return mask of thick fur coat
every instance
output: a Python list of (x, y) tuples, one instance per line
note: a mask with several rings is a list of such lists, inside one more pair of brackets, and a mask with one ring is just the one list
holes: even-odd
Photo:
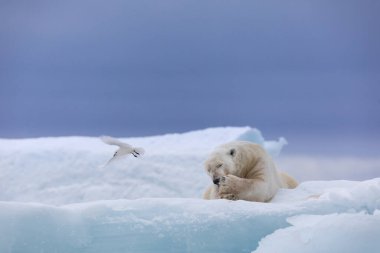
[(279, 188), (295, 188), (297, 184), (296, 180), (284, 173), (277, 170), (272, 159), (261, 146), (253, 143), (242, 141), (235, 141), (217, 147), (205, 163), (205, 170), (211, 178), (213, 184), (204, 192), (204, 199), (219, 199), (242, 200), (263, 202), (267, 202), (271, 200), (277, 192)]

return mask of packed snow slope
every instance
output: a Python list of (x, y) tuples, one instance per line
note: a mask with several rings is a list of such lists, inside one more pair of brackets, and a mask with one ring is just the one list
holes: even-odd
[[(188, 198), (148, 198), (133, 200), (113, 200), (67, 205), (58, 207), (46, 205), (15, 202), (0, 202), (0, 252), (5, 253), (11, 252), (24, 253), (50, 252), (81, 253), (92, 252), (101, 253), (134, 252), (250, 252), (256, 249), (256, 252), (370, 252), (377, 253), (380, 249), (378, 237), (380, 233), (380, 178), (362, 182), (339, 181), (302, 183), (295, 191), (282, 191), (273, 203), (253, 203), (255, 202), (216, 200), (210, 201)], [(319, 198), (309, 197), (321, 194)]]
[(215, 146), (233, 140), (247, 140), (261, 144), (275, 157), (286, 143), (282, 137), (277, 141), (265, 141), (258, 130), (247, 127), (239, 128), (220, 128), (154, 137), (120, 139), (126, 142), (146, 149), (146, 154), (140, 159), (130, 157), (106, 167), (102, 166), (112, 157), (116, 147), (103, 144), (98, 138), (82, 137), (68, 137), (13, 140), (0, 139), (0, 253), (60, 252), (65, 253), (90, 252), (103, 253), (132, 252), (354, 252), (380, 252), (380, 178), (363, 181), (308, 181), (293, 190), (281, 190), (270, 203), (219, 200), (207, 201), (200, 199), (204, 189), (211, 181), (203, 170), (203, 161)]
[(282, 137), (277, 141), (265, 141), (259, 130), (246, 127), (240, 128), (223, 128), (209, 129), (181, 134), (173, 134), (151, 137), (119, 139), (132, 145), (142, 147), (146, 150), (146, 154), (137, 159), (132, 156), (128, 157), (124, 160), (104, 166), (113, 155), (117, 147), (105, 144), (98, 137), (68, 137), (8, 140), (4, 139), (0, 140), (0, 200), (11, 201), (34, 202), (59, 205), (64, 204), (100, 200), (104, 200), (125, 198), (132, 199), (146, 197), (183, 197), (200, 198), (204, 189), (210, 182), (203, 168), (203, 163), (211, 150), (222, 143), (238, 139), (251, 141), (261, 144), (273, 155), (278, 155), (286, 141)]

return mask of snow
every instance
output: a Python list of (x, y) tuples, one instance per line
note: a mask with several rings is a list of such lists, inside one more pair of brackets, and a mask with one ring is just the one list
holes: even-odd
[[(208, 153), (217, 145), (236, 139), (254, 141), (262, 145), (274, 156), (279, 154), (286, 142), (282, 137), (277, 141), (265, 141), (259, 130), (246, 127), (233, 128), (215, 128), (181, 134), (136, 138), (119, 138), (123, 141), (146, 149), (146, 154), (139, 159), (130, 157), (108, 166), (103, 166), (112, 156), (116, 148), (105, 144), (95, 137), (64, 137), (14, 140), (0, 139), (0, 253), (61, 252), (65, 253), (90, 252), (94, 253), (139, 252), (357, 252), (380, 252), (380, 245), (377, 238), (380, 233), (380, 177), (363, 181), (341, 180), (305, 181), (293, 190), (282, 189), (270, 203), (218, 200), (207, 201), (200, 199), (203, 190), (211, 182), (203, 170), (202, 164)], [(285, 164), (285, 169), (297, 164), (295, 159), (300, 159), (302, 168), (300, 174), (306, 178), (309, 172), (314, 171), (315, 163), (310, 167), (307, 162), (311, 157), (285, 157), (276, 160)], [(375, 168), (378, 161), (374, 159), (369, 167)], [(332, 160), (325, 158), (322, 163), (327, 164)], [(350, 162), (338, 163), (349, 167)], [(358, 165), (360, 160), (353, 160), (354, 165)], [(341, 174), (346, 171), (339, 168)]]
[(380, 212), (378, 211), (372, 215), (365, 213), (352, 213), (321, 215), (302, 215), (289, 218), (287, 220), (292, 226), (287, 228), (281, 229), (266, 237), (261, 241), (257, 250), (253, 251), (254, 253), (273, 252), (279, 253), (283, 252), (302, 253), (325, 252), (343, 252), (347, 253), (366, 252), (378, 252), (380, 248), (380, 242), (378, 238), (380, 234)]
[[(191, 198), (145, 198), (133, 200), (108, 200), (66, 205), (58, 207), (38, 204), (7, 202), (0, 202), (0, 220), (2, 225), (0, 229), (0, 252), (211, 252), (250, 252), (256, 248), (261, 240), (258, 252), (286, 252), (275, 250), (288, 247), (288, 242), (301, 251), (305, 243), (311, 253), (322, 248), (310, 246), (305, 240), (318, 242), (331, 243), (335, 236), (341, 243), (347, 234), (358, 239), (344, 242), (355, 244), (356, 249), (361, 245), (372, 250), (363, 252), (377, 252), (380, 248), (376, 240), (372, 241), (373, 233), (378, 236), (380, 231), (378, 210), (380, 206), (380, 178), (367, 181), (359, 182), (335, 181), (327, 183), (322, 181), (304, 183), (294, 191), (284, 190), (279, 194), (283, 196), (272, 203), (253, 203), (255, 202), (217, 200), (209, 201)], [(342, 246), (331, 244), (339, 250), (350, 246)], [(321, 194), (320, 198), (309, 198), (314, 194)], [(344, 224), (344, 233), (338, 229)], [(322, 224), (314, 217), (320, 217)], [(334, 215), (341, 218), (335, 220)], [(296, 217), (304, 217), (301, 221)]]
[(210, 181), (203, 169), (203, 162), (214, 147), (226, 142), (238, 139), (259, 140), (261, 145), (268, 145), (268, 151), (276, 155), (286, 143), (282, 137), (279, 141), (265, 142), (259, 130), (246, 127), (234, 128), (215, 128), (181, 134), (136, 138), (119, 138), (125, 142), (146, 149), (146, 154), (137, 159), (131, 156), (124, 160), (112, 163), (108, 166), (104, 166), (113, 155), (117, 147), (104, 144), (98, 137), (68, 137), (10, 140), (0, 139), (0, 200), (11, 201), (34, 202), (59, 205), (73, 203), (109, 199), (117, 199), (124, 198), (133, 199), (145, 197), (185, 197), (197, 198), (201, 197), (205, 187)]

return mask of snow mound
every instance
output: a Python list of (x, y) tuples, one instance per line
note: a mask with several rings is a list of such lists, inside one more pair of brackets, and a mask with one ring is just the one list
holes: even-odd
[(123, 142), (142, 147), (147, 151), (145, 155), (138, 159), (131, 157), (118, 163), (113, 163), (106, 167), (102, 166), (112, 157), (117, 147), (104, 144), (99, 138), (91, 137), (67, 137), (45, 138), (13, 140), (0, 139), (0, 200), (7, 201), (35, 202), (60, 205), (64, 204), (99, 200), (124, 198), (133, 199), (145, 197), (185, 197), (200, 198), (204, 189), (210, 181), (203, 169), (203, 164), (209, 152), (218, 145), (238, 139), (242, 140), (255, 141), (267, 148), (277, 156), (285, 143), (282, 137), (278, 142), (274, 141), (266, 142), (258, 130), (247, 127), (228, 127), (224, 128), (213, 128), (180, 134), (169, 134), (161, 136), (134, 138), (120, 138)]
[[(358, 252), (352, 250), (361, 248), (369, 250), (363, 252), (379, 252), (380, 246), (375, 237), (379, 236), (380, 178), (361, 182), (336, 181), (328, 182), (309, 182), (301, 184), (299, 188), (291, 191), (285, 189), (281, 193), (282, 198), (270, 203), (259, 203), (239, 201), (189, 199), (183, 198), (155, 198), (131, 200), (113, 200), (74, 204), (57, 207), (45, 205), (9, 202), (0, 202), (0, 252), (67, 252), (107, 252), (111, 253), (125, 252), (250, 252), (257, 248), (257, 252)], [(321, 198), (314, 198), (309, 195), (319, 194)], [(335, 249), (351, 249), (347, 251), (335, 251)]]
[(125, 142), (145, 148), (147, 153), (140, 160), (131, 157), (107, 167), (103, 166), (112, 156), (117, 147), (106, 145), (95, 137), (67, 137), (12, 140), (0, 139), (0, 253), (25, 253), (56, 252), (60, 253), (179, 252), (356, 252), (380, 252), (380, 247), (377, 238), (380, 233), (380, 178), (363, 181), (311, 181), (302, 183), (295, 190), (281, 189), (270, 203), (218, 200), (207, 201), (199, 198), (210, 181), (203, 169), (203, 162), (214, 147), (231, 140), (245, 140), (259, 143), (275, 157), (287, 142), (282, 137), (277, 141), (265, 141), (259, 130), (246, 127), (216, 128), (179, 134), (139, 138), (120, 138)]
[(351, 213), (324, 215), (304, 215), (287, 218), (287, 220), (292, 226), (284, 229), (280, 229), (265, 238), (259, 243), (259, 248), (252, 253), (268, 253), (266, 252), (286, 253), (290, 252), (295, 253), (344, 252), (346, 253), (369, 252), (379, 252), (380, 248), (380, 243), (379, 239), (380, 231), (380, 212), (376, 211), (373, 215), (366, 213)]

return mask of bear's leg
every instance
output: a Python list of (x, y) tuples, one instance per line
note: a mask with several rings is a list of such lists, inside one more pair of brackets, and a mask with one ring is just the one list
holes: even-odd
[(282, 181), (282, 187), (285, 188), (293, 189), (297, 187), (298, 185), (297, 181), (294, 178), (283, 172), (280, 172), (279, 174)]
[(220, 198), (235, 200), (239, 199), (243, 200), (261, 202), (265, 202), (269, 201), (274, 196), (278, 189), (278, 187), (276, 187), (272, 184), (268, 184), (265, 180), (259, 179), (249, 179), (241, 178), (231, 175), (226, 175), (228, 176), (222, 177), (219, 188), (219, 194)]
[(205, 191), (203, 195), (203, 199), (209, 200), (212, 199), (217, 199), (219, 198), (218, 194), (218, 190), (216, 185), (211, 185), (213, 186), (208, 187), (206, 191)]

